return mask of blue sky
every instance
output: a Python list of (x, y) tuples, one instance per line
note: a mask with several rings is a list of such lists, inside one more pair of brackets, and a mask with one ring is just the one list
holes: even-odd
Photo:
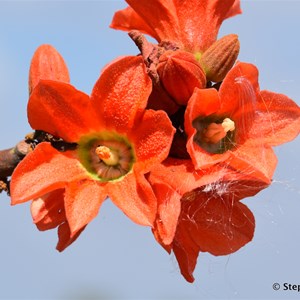
[[(107, 200), (98, 217), (90, 224), (78, 240), (62, 254), (55, 250), (57, 238), (55, 231), (39, 232), (32, 223), (28, 204), (11, 207), (9, 198), (4, 194), (0, 194), (0, 235), (1, 239), (0, 254), (0, 299), (65, 299), (218, 299), (299, 299), (299, 293), (294, 291), (273, 291), (272, 284), (276, 282), (281, 283), (300, 284), (299, 269), (300, 187), (299, 183), (300, 177), (299, 159), (300, 139), (276, 148), (279, 161), (273, 185), (258, 195), (244, 201), (254, 213), (256, 220), (256, 230), (254, 240), (235, 254), (223, 257), (215, 257), (208, 254), (200, 254), (195, 274), (196, 280), (192, 286), (181, 277), (175, 258), (167, 254), (155, 241), (149, 229), (135, 225)], [(31, 131), (26, 119), (26, 108), (28, 97), (28, 71), (31, 58), (36, 48), (43, 43), (53, 44), (64, 57), (70, 70), (72, 85), (89, 94), (100, 73), (102, 67), (117, 56), (139, 53), (125, 32), (112, 31), (108, 26), (115, 10), (125, 7), (125, 1), (0, 1), (0, 120), (1, 132), (0, 149), (11, 147)], [(225, 22), (220, 32), (220, 36), (231, 33), (238, 33), (241, 44), (239, 60), (253, 63), (259, 68), (261, 88), (283, 93), (300, 103), (299, 53), (300, 1), (242, 1), (243, 14)]]

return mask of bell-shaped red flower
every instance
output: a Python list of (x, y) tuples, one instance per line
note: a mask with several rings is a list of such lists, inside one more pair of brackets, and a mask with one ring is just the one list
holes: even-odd
[(194, 53), (203, 52), (216, 40), (219, 28), (225, 19), (235, 15), (241, 13), (239, 0), (154, 0), (125, 0), (131, 6), (115, 13), (111, 26), (113, 28), (128, 31), (136, 29), (153, 37), (159, 42), (170, 42), (182, 49)]
[(194, 281), (193, 274), (199, 252), (208, 252), (214, 255), (225, 255), (236, 251), (252, 239), (255, 226), (254, 218), (251, 212), (244, 204), (240, 203), (241, 199), (252, 196), (268, 186), (268, 184), (251, 176), (247, 176), (220, 164), (217, 164), (211, 168), (196, 170), (190, 160), (184, 160), (168, 158), (150, 173), (149, 179), (158, 200), (158, 210), (155, 225), (152, 230), (156, 239), (168, 253), (174, 252), (176, 256), (181, 272), (188, 282)]
[[(140, 57), (125, 57), (114, 62), (104, 69), (92, 92), (91, 98), (68, 84), (49, 80), (41, 80), (31, 94), (28, 105), (28, 119), (32, 128), (44, 131), (62, 139), (68, 143), (76, 143), (76, 148), (63, 152), (47, 142), (40, 143), (17, 167), (12, 175), (11, 186), (11, 194), (12, 204), (22, 203), (29, 200), (43, 198), (33, 202), (32, 210), (36, 223), (47, 228), (43, 210), (49, 211), (48, 217), (54, 219), (51, 225), (65, 224), (59, 227), (60, 241), (57, 249), (64, 249), (84, 228), (97, 214), (103, 201), (108, 197), (130, 218), (138, 224), (153, 226), (157, 210), (157, 200), (150, 185), (145, 176), (153, 167), (165, 159), (168, 155), (174, 133), (174, 129), (166, 113), (162, 111), (145, 110), (151, 89), (151, 81), (147, 75), (145, 67)], [(57, 206), (51, 204), (57, 198)]]
[(251, 175), (270, 184), (276, 165), (277, 159), (271, 147), (293, 140), (299, 133), (300, 129), (300, 107), (286, 96), (268, 91), (260, 91), (258, 83), (258, 71), (255, 66), (245, 63), (237, 63), (229, 72), (218, 90), (213, 88), (207, 89), (196, 89), (188, 103), (185, 115), (185, 130), (188, 136), (187, 148), (196, 169), (202, 169), (216, 164), (221, 163), (246, 175)]
[(254, 195), (267, 185), (263, 182), (248, 180), (239, 180), (237, 176), (235, 181), (232, 177), (228, 180), (225, 175), (224, 179), (199, 188), (189, 193), (185, 194), (181, 201), (181, 213), (179, 217), (178, 225), (172, 245), (168, 250), (173, 250), (179, 265), (182, 274), (188, 282), (194, 282), (193, 272), (196, 266), (198, 256), (200, 252), (208, 252), (214, 255), (226, 255), (235, 252), (252, 240), (255, 227), (255, 220), (252, 213), (240, 200), (246, 197)]

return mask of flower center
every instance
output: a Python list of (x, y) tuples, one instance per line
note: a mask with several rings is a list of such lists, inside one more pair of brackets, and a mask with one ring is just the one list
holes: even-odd
[(117, 179), (125, 175), (131, 171), (134, 159), (133, 149), (126, 139), (121, 137), (112, 135), (112, 136), (102, 138), (100, 136), (88, 138), (79, 144), (79, 157), (84, 167), (90, 172), (92, 176), (101, 181), (105, 182)]
[(206, 151), (213, 154), (223, 153), (230, 149), (235, 145), (234, 141), (235, 133), (235, 122), (229, 118), (225, 118), (220, 120), (220, 118), (209, 117), (203, 118), (204, 117), (199, 117), (193, 121), (193, 127), (198, 130), (194, 137), (194, 142), (196, 143)]
[(235, 129), (235, 123), (229, 118), (225, 118), (221, 124), (213, 123), (209, 124), (203, 131), (203, 141), (207, 143), (210, 143), (215, 144), (219, 142), (224, 138), (226, 137), (228, 131), (234, 131)]
[(99, 158), (101, 160), (107, 165), (113, 166), (118, 164), (119, 160), (119, 156), (117, 152), (105, 146), (99, 146), (95, 149), (95, 153)]

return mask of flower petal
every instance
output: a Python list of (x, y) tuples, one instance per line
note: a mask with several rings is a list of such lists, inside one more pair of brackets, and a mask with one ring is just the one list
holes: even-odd
[(187, 235), (198, 245), (200, 251), (204, 252), (208, 252), (214, 255), (223, 255), (233, 253), (252, 240), (254, 232), (255, 222), (253, 215), (247, 206), (237, 201), (232, 201), (231, 197), (231, 192), (223, 194), (219, 196), (214, 193), (210, 194), (205, 192), (201, 192), (196, 199), (189, 203), (186, 202), (182, 203), (182, 214), (178, 228), (178, 232), (182, 231)]
[(115, 61), (106, 67), (94, 87), (91, 96), (93, 105), (98, 114), (98, 118), (104, 121), (104, 124), (107, 129), (114, 130), (120, 133), (128, 131), (142, 114), (147, 104), (148, 98), (151, 92), (152, 84), (151, 80), (147, 74), (145, 66), (142, 57), (131, 57), (129, 56)]
[(30, 95), (33, 89), (38, 83), (41, 79), (48, 80), (52, 80), (64, 82), (69, 83), (70, 79), (68, 69), (66, 64), (63, 58), (59, 53), (54, 47), (50, 45), (46, 44), (39, 46), (35, 52), (31, 61), (30, 69), (29, 74), (29, 93)]
[(149, 226), (153, 226), (157, 211), (157, 200), (151, 187), (149, 183), (145, 178), (144, 175), (135, 172), (127, 175), (118, 181), (114, 181), (107, 183), (108, 194), (114, 204), (118, 207), (134, 222), (141, 225)]
[(33, 129), (40, 130), (50, 133), (55, 136), (62, 138), (68, 142), (76, 142), (79, 140), (80, 136), (89, 132), (93, 129), (99, 127), (99, 123), (91, 106), (89, 96), (77, 90), (72, 86), (65, 83), (47, 80), (41, 80), (32, 93), (28, 103), (28, 119), (30, 124)]
[(167, 184), (158, 180), (157, 179), (155, 183), (152, 179), (151, 185), (157, 198), (158, 202), (158, 210), (154, 228), (153, 229), (155, 237), (159, 239), (157, 240), (164, 245), (169, 245), (172, 243), (175, 233), (180, 212), (181, 205), (180, 203), (181, 195), (172, 188)]
[(64, 189), (58, 189), (47, 194), (40, 198), (33, 200), (31, 204), (31, 212), (33, 220), (39, 230), (43, 231), (55, 228), (66, 220), (64, 205)]
[(269, 145), (274, 146), (290, 141), (297, 137), (300, 131), (300, 108), (296, 103), (283, 94), (279, 94), (268, 91), (261, 91), (260, 96), (260, 101), (258, 104), (258, 110), (255, 117), (255, 122), (251, 129), (251, 136), (259, 143), (265, 143)]
[[(176, 13), (176, 9), (174, 5), (172, 0), (154, 0), (150, 1), (146, 0), (125, 0), (132, 8), (148, 25), (155, 33), (153, 37), (157, 39), (159, 43), (161, 40), (170, 41), (180, 41), (180, 34), (181, 36), (178, 20)], [(146, 33), (151, 34), (150, 31)]]
[(195, 141), (197, 130), (201, 131), (201, 128), (198, 128), (198, 122), (194, 122), (198, 118), (204, 118), (208, 116), (213, 115), (219, 110), (221, 104), (218, 93), (215, 89), (205, 89), (201, 90), (196, 88), (193, 94), (188, 103), (187, 108), (185, 114), (185, 118), (184, 127), (188, 137), (187, 146), (187, 150), (190, 155), (196, 169), (205, 168), (227, 159), (230, 153), (216, 154), (211, 154), (206, 151), (199, 146)]
[(240, 5), (240, 0), (235, 0), (232, 6), (231, 5), (231, 9), (228, 12), (225, 18), (229, 18), (242, 13)]
[(93, 180), (79, 180), (70, 182), (66, 187), (65, 198), (65, 206), (66, 216), (70, 229), (70, 236), (72, 237), (81, 229), (93, 220), (97, 216), (99, 209), (103, 202), (107, 198), (107, 194), (105, 188), (97, 182)]
[(253, 176), (253, 177), (263, 181), (267, 184), (270, 184), (277, 164), (277, 158), (274, 152), (270, 146), (262, 144), (259, 144), (260, 139), (252, 138), (254, 139), (249, 139), (244, 143), (238, 147), (235, 151), (232, 151), (229, 159), (227, 159), (226, 164), (231, 167), (235, 169), (242, 174)]
[(181, 273), (186, 280), (191, 283), (194, 282), (194, 278), (193, 273), (197, 263), (197, 259), (199, 254), (199, 249), (197, 245), (195, 244), (193, 240), (191, 240), (189, 236), (182, 233), (178, 231), (176, 239), (174, 240), (172, 249), (176, 257)]
[(239, 62), (228, 72), (221, 86), (219, 93), (222, 105), (217, 115), (229, 117), (236, 123), (236, 136), (237, 142), (241, 142), (245, 140), (254, 121), (255, 113), (258, 108), (259, 91), (258, 78), (258, 70), (254, 65), (246, 63)]
[[(176, 8), (176, 13), (178, 18), (181, 34), (181, 40), (187, 50), (194, 52), (203, 52), (216, 40), (220, 26), (227, 17), (236, 15), (236, 14), (240, 13), (239, 5), (239, 1), (231, 0), (224, 1), (222, 0), (173, 0), (174, 5)], [(161, 2), (167, 2), (162, 0), (161, 0)]]
[(62, 252), (64, 250), (76, 240), (85, 228), (86, 227), (84, 227), (79, 230), (73, 235), (71, 233), (69, 226), (67, 222), (65, 222), (58, 227), (58, 234), (59, 240), (57, 244), (56, 249), (60, 252)]
[(206, 117), (216, 113), (221, 107), (221, 102), (217, 90), (212, 88), (204, 89), (200, 89), (196, 88), (191, 98), (189, 99), (185, 114), (185, 121), (184, 125), (186, 133), (190, 136), (197, 130), (193, 126), (194, 120), (199, 117)]
[(233, 253), (252, 240), (254, 232), (255, 222), (254, 217), (250, 210), (243, 204), (232, 198), (232, 189), (234, 192), (234, 186), (231, 186), (229, 191), (219, 195), (214, 192), (205, 192), (205, 189), (196, 193), (192, 201), (182, 201), (182, 211), (174, 240), (173, 249), (179, 264), (181, 272), (188, 282), (192, 282), (194, 279), (192, 274), (196, 264), (197, 257), (199, 252), (208, 252), (214, 255), (223, 255)]
[(158, 182), (165, 183), (182, 196), (184, 194), (199, 187), (215, 182), (220, 179), (224, 176), (224, 167), (215, 166), (214, 168), (208, 168), (204, 170), (195, 170), (194, 166), (191, 160), (184, 160), (171, 158), (167, 158), (162, 164), (158, 164), (152, 169), (150, 173), (149, 180), (151, 184)]
[(48, 143), (44, 142), (41, 143), (18, 164), (12, 175), (11, 182), (11, 201), (12, 205), (18, 204), (30, 200), (38, 198), (56, 189), (64, 188), (67, 182), (79, 179), (89, 178), (88, 174), (81, 166), (76, 157), (74, 157), (74, 151), (59, 152)]
[(168, 156), (172, 141), (175, 131), (170, 120), (165, 112), (162, 111), (146, 110), (139, 124), (136, 125), (132, 130), (129, 136), (130, 140), (133, 142), (137, 161), (136, 165), (143, 170), (145, 174), (155, 163), (159, 163), (165, 159)]
[(158, 40), (159, 40), (159, 38), (154, 30), (130, 7), (118, 11), (114, 14), (112, 22), (109, 27), (116, 29), (125, 31), (138, 30), (143, 33), (148, 34)]
[(158, 42), (165, 41), (170, 41), (175, 43), (180, 47), (192, 52), (202, 52), (208, 48), (216, 39), (220, 26), (224, 19), (235, 15), (241, 13), (239, 0), (229, 0), (225, 1), (221, 0), (154, 0), (150, 1), (146, 0), (127, 0), (126, 2), (130, 5), (132, 9), (128, 8), (117, 12), (114, 17), (111, 27), (123, 30), (131, 30), (136, 29), (148, 34), (155, 38)]

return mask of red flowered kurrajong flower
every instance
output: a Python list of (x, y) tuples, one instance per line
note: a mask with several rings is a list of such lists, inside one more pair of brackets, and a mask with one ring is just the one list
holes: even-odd
[(63, 151), (46, 142), (39, 143), (34, 151), (28, 154), (15, 170), (12, 176), (11, 189), (12, 205), (35, 199), (32, 204), (33, 217), (40, 228), (54, 227), (59, 225), (59, 240), (58, 249), (62, 250), (75, 239), (84, 228), (98, 213), (100, 206), (107, 197), (135, 222), (139, 224), (153, 226), (157, 209), (157, 201), (150, 185), (144, 176), (157, 164), (164, 160), (168, 155), (174, 132), (172, 124), (164, 111), (145, 110), (151, 89), (151, 82), (146, 73), (145, 67), (140, 57), (127, 57), (118, 60), (106, 67), (93, 89), (91, 97), (77, 90), (71, 85), (57, 81), (41, 80), (31, 94), (28, 105), (28, 119), (32, 128), (44, 131), (62, 139), (64, 142), (76, 144), (76, 148)]
[[(60, 251), (64, 250), (69, 245), (76, 240), (85, 227), (80, 230), (73, 236), (71, 236), (70, 229), (65, 213), (64, 202), (64, 189), (58, 189), (32, 201), (31, 208), (31, 212), (33, 220), (39, 230), (43, 231), (52, 229), (58, 227), (58, 232), (59, 240), (56, 248)], [(38, 47), (32, 58), (29, 73), (29, 79), (28, 83), (29, 87), (29, 94), (31, 94), (33, 90), (39, 82), (41, 80), (52, 80), (62, 82), (70, 83), (70, 78), (68, 68), (63, 58), (57, 50), (52, 45), (45, 44)]]
[[(241, 13), (240, 0), (230, 0), (226, 1), (218, 0), (155, 0), (151, 1), (143, 0), (139, 1), (133, 0), (126, 0), (130, 6), (115, 13), (111, 24), (112, 28), (130, 31), (130, 36), (138, 46), (144, 59), (153, 82), (153, 90), (148, 103), (149, 107), (155, 109), (162, 109), (171, 115), (177, 112), (181, 106), (187, 105), (195, 87), (202, 89), (211, 84), (210, 81), (221, 82), (236, 61), (239, 51), (239, 43), (237, 35), (231, 34), (217, 40), (218, 30), (225, 19)], [(155, 45), (146, 41), (139, 31), (148, 34), (156, 39), (160, 44)]]
[(182, 274), (188, 282), (194, 282), (193, 272), (196, 266), (198, 256), (200, 252), (208, 252), (216, 256), (229, 254), (238, 250), (253, 239), (255, 224), (254, 216), (247, 206), (238, 201), (246, 197), (253, 196), (268, 185), (262, 182), (249, 180), (241, 180), (236, 176), (236, 180), (228, 174), (221, 180), (216, 182), (199, 188), (189, 193), (185, 194), (181, 201), (181, 213), (179, 217), (178, 225), (172, 245), (167, 250), (172, 250), (176, 257)]
[(111, 26), (113, 28), (128, 31), (136, 29), (153, 37), (159, 42), (170, 42), (176, 45), (180, 48), (193, 53), (203, 53), (209, 46), (215, 42), (220, 26), (225, 19), (235, 15), (241, 13), (239, 0), (229, 0), (225, 1), (221, 0), (154, 0), (150, 1), (146, 0), (125, 0), (131, 6), (115, 13)]
[(188, 136), (187, 149), (196, 169), (202, 169), (220, 163), (243, 174), (251, 176), (270, 184), (278, 160), (271, 147), (293, 140), (300, 132), (300, 110), (298, 105), (286, 96), (268, 91), (260, 91), (258, 83), (258, 71), (255, 66), (245, 63), (237, 63), (228, 73), (218, 90), (214, 88), (204, 89), (195, 89), (194, 93), (188, 103), (185, 115), (185, 130)]
[(255, 226), (254, 218), (250, 210), (243, 204), (238, 201), (244, 198), (252, 196), (268, 186), (268, 184), (253, 177), (242, 174), (218, 164), (211, 168), (200, 170), (195, 170), (191, 160), (167, 159), (150, 173), (149, 179), (158, 200), (158, 211), (153, 233), (156, 239), (168, 253), (174, 252), (183, 276), (190, 282), (194, 281), (193, 272), (195, 268), (199, 252), (208, 252), (214, 255), (224, 255), (233, 253), (252, 240)]

